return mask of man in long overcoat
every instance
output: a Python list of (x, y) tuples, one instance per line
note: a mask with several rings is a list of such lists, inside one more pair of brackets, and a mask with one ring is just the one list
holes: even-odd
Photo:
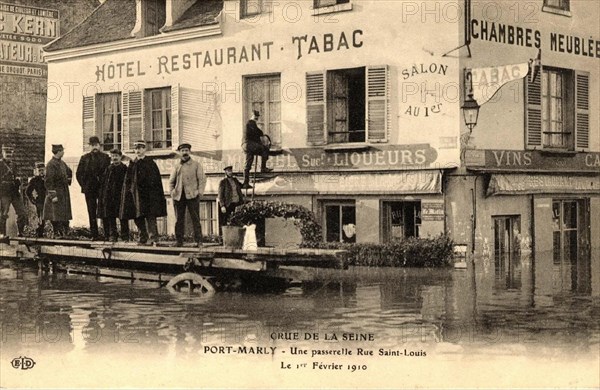
[(88, 212), (90, 230), (92, 237), (95, 240), (99, 238), (97, 215), (99, 192), (103, 173), (110, 164), (110, 157), (100, 150), (100, 142), (98, 137), (93, 136), (89, 138), (89, 144), (91, 147), (91, 151), (83, 155), (79, 162), (76, 173), (76, 178), (81, 188), (81, 192), (85, 194), (85, 198)]
[(157, 218), (167, 216), (166, 203), (159, 168), (153, 160), (145, 155), (146, 149), (146, 145), (145, 141), (138, 141), (134, 143), (136, 158), (130, 163), (128, 167), (121, 197), (120, 219), (133, 219), (139, 231), (140, 235), (139, 244), (145, 244), (150, 240), (150, 245), (155, 245), (158, 239)]
[(67, 234), (69, 222), (72, 218), (70, 195), (69, 186), (72, 180), (72, 171), (61, 158), (64, 156), (64, 149), (62, 145), (52, 145), (52, 150), (53, 156), (46, 166), (46, 173), (45, 184), (47, 192), (46, 198), (44, 204), (44, 210), (43, 219), (51, 221), (56, 236), (63, 236)]
[(44, 181), (45, 179), (45, 164), (42, 162), (35, 162), (34, 177), (29, 182), (25, 192), (27, 197), (31, 203), (35, 206), (39, 224), (36, 230), (37, 237), (43, 237), (45, 221), (43, 218), (43, 210), (46, 194), (46, 189)]
[[(127, 170), (127, 166), (122, 163), (122, 152), (118, 149), (112, 149), (110, 153), (111, 164), (105, 170), (103, 174), (99, 192), (97, 216), (102, 219), (103, 223), (105, 237), (116, 243), (118, 237), (116, 220), (119, 216), (121, 195)], [(128, 220), (124, 219), (120, 219), (120, 228), (121, 238), (124, 242), (129, 240), (129, 229)]]
[(2, 157), (0, 160), (0, 236), (3, 237), (6, 235), (6, 225), (11, 204), (17, 216), (18, 235), (22, 237), (24, 229), (28, 222), (27, 214), (26, 214), (19, 189), (21, 183), (17, 176), (12, 159), (14, 151), (14, 147), (7, 145), (2, 145)]
[(242, 144), (242, 148), (245, 153), (244, 181), (241, 187), (245, 189), (252, 188), (249, 183), (250, 171), (256, 155), (261, 156), (261, 173), (268, 173), (272, 171), (266, 164), (269, 158), (270, 144), (270, 138), (267, 144), (265, 144), (265, 139), (269, 139), (258, 126), (257, 123), (260, 116), (260, 112), (256, 110), (253, 110), (253, 116), (247, 123), (243, 135)]

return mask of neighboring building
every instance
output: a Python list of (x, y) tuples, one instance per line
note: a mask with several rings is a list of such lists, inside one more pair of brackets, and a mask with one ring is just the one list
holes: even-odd
[[(43, 161), (44, 157), (46, 111), (48, 92), (47, 67), (43, 59), (42, 47), (68, 31), (90, 14), (100, 3), (96, 0), (1, 0), (0, 5), (0, 106), (0, 144), (11, 143), (19, 147), (14, 159), (19, 173), (24, 179), (32, 175), (34, 161)], [(51, 100), (55, 99), (58, 90), (51, 88)]]
[[(268, 161), (276, 176), (257, 180), (254, 196), (300, 204), (316, 212), (323, 223), (326, 241), (385, 242), (397, 237), (438, 235), (445, 231), (443, 173), (458, 167), (460, 123), (459, 59), (441, 55), (459, 45), (456, 20), (445, 19), (425, 24), (420, 17), (409, 17), (405, 3), (355, 0), (283, 2), (199, 0), (195, 1), (107, 0), (86, 21), (45, 48), (50, 82), (71, 87), (72, 98), (48, 105), (46, 151), (52, 143), (64, 143), (67, 161), (76, 163), (89, 136), (96, 134), (103, 140), (105, 149), (120, 147), (129, 153), (133, 141), (144, 137), (166, 180), (174, 161), (172, 152), (180, 142), (189, 142), (210, 176), (201, 210), (205, 235), (218, 233), (216, 194), (223, 167), (232, 163), (238, 173), (242, 171), (243, 155), (240, 147), (243, 128), (254, 108), (262, 112), (260, 127), (272, 137), (276, 155)], [(173, 232), (174, 216), (169, 206), (170, 215), (160, 224), (163, 231)], [(83, 207), (83, 199), (75, 188), (71, 190), (75, 207)], [(85, 216), (76, 216), (75, 224), (85, 224)]]
[[(600, 96), (600, 2), (583, 0), (540, 0), (521, 3), (509, 0), (486, 0), (473, 3), (470, 27), (470, 57), (465, 47), (461, 51), (461, 68), (499, 67), (496, 80), (513, 77), (518, 68), (511, 65), (527, 62), (541, 51), (541, 70), (535, 79), (531, 75), (506, 83), (489, 102), (481, 106), (477, 123), (470, 137), (464, 123), (461, 131), (466, 148), (462, 168), (447, 176), (447, 230), (458, 243), (464, 244), (477, 255), (496, 255), (497, 259), (516, 253), (535, 250), (537, 270), (550, 265), (574, 265), (577, 272), (589, 271), (590, 255), (597, 260), (600, 243), (600, 164)], [(478, 82), (486, 75), (489, 81), (495, 76), (479, 69)], [(486, 84), (474, 82), (474, 89)]]

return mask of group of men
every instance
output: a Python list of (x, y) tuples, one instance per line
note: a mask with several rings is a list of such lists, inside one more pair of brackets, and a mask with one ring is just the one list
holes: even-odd
[[(76, 178), (85, 197), (89, 219), (90, 232), (93, 240), (107, 239), (115, 242), (119, 239), (126, 241), (130, 239), (129, 220), (134, 220), (139, 233), (139, 244), (157, 245), (158, 240), (157, 218), (167, 216), (166, 203), (159, 169), (154, 160), (146, 156), (146, 142), (142, 140), (134, 143), (135, 158), (125, 166), (122, 153), (119, 149), (112, 149), (108, 155), (102, 152), (99, 137), (93, 136), (89, 138), (90, 151), (82, 156), (77, 167)], [(27, 198), (35, 205), (39, 222), (36, 232), (38, 237), (43, 237), (45, 221), (51, 221), (55, 237), (66, 236), (72, 215), (69, 187), (72, 180), (72, 171), (62, 159), (64, 152), (63, 145), (52, 145), (52, 157), (45, 167), (43, 163), (35, 163), (34, 175), (26, 189)], [(174, 203), (176, 217), (175, 232), (176, 246), (182, 246), (184, 241), (186, 210), (190, 213), (193, 229), (194, 243), (202, 247), (202, 229), (200, 221), (200, 198), (203, 194), (206, 180), (201, 164), (191, 158), (191, 144), (182, 142), (177, 149), (180, 156), (169, 177), (169, 191)], [(221, 224), (225, 224), (236, 207), (244, 203), (243, 188), (251, 188), (249, 180), (250, 169), (256, 155), (262, 157), (261, 172), (270, 172), (266, 165), (269, 155), (270, 141), (256, 124), (261, 113), (253, 110), (253, 116), (246, 125), (242, 145), (246, 157), (243, 185), (233, 175), (233, 166), (224, 167), (225, 175), (218, 187), (219, 219)], [(5, 236), (9, 209), (12, 204), (17, 216), (18, 235), (22, 236), (28, 220), (20, 195), (20, 183), (15, 172), (12, 160), (15, 148), (3, 144), (0, 162), (0, 237)], [(99, 232), (98, 219), (102, 219), (103, 237)], [(118, 218), (120, 231), (116, 228)]]

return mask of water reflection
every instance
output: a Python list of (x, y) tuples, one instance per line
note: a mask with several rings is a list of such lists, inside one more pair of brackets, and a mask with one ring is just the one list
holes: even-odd
[[(65, 274), (45, 276), (11, 261), (2, 261), (0, 268), (1, 291), (2, 349), (19, 351), (25, 348), (62, 355), (67, 352), (136, 354), (152, 352), (167, 356), (198, 356), (205, 345), (253, 345), (267, 346), (314, 345), (315, 340), (305, 339), (291, 341), (284, 335), (292, 333), (373, 333), (380, 348), (398, 348), (418, 344), (433, 348), (439, 353), (494, 352), (512, 354), (516, 345), (524, 353), (555, 353), (555, 349), (572, 353), (593, 353), (600, 343), (599, 316), (600, 312), (598, 258), (582, 260), (570, 265), (554, 264), (551, 255), (546, 257), (515, 256), (478, 261), (466, 270), (377, 269), (319, 270), (318, 282), (295, 285), (282, 294), (236, 293), (219, 293), (209, 298), (172, 294), (156, 285)], [(337, 342), (321, 340), (317, 342), (329, 347)]]

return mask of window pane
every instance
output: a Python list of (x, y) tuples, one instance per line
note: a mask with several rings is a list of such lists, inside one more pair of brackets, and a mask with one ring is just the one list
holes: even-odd
[(162, 112), (160, 111), (156, 111), (152, 112), (152, 129), (162, 129)]
[(166, 128), (171, 128), (171, 110), (169, 109), (170, 110), (166, 110)]
[(326, 240), (329, 242), (340, 241), (340, 206), (326, 206), (326, 227), (327, 225)]
[(152, 110), (159, 109), (162, 107), (161, 96), (161, 92), (159, 91), (153, 91), (152, 94)]
[(577, 228), (577, 202), (564, 202), (564, 208), (563, 223), (565, 229), (572, 229)]

